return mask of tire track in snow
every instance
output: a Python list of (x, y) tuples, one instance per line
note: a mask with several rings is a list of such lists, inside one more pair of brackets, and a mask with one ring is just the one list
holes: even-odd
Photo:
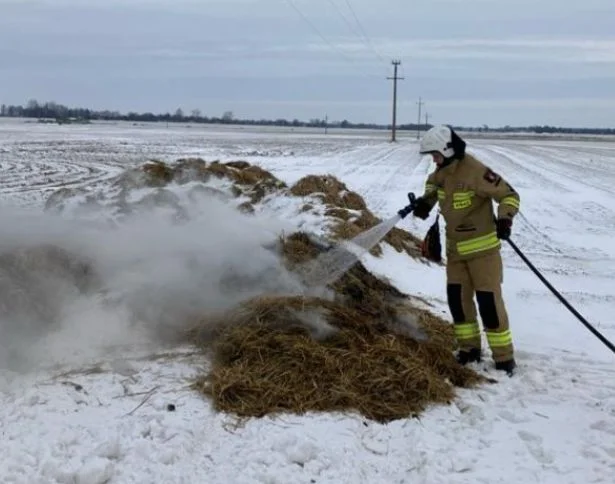
[(413, 190), (412, 180), (421, 164), (421, 159), (416, 150), (416, 145), (405, 144), (392, 146), (388, 143), (385, 148), (379, 147), (373, 147), (361, 148), (344, 156), (343, 162), (346, 167), (340, 174), (341, 179), (352, 189), (361, 194), (370, 208), (376, 215), (386, 217), (392, 215), (393, 208), (391, 202), (393, 198), (399, 201), (395, 208), (395, 212), (407, 203), (407, 193)]
[[(550, 174), (552, 179), (554, 174), (573, 182), (575, 186), (582, 185), (594, 189), (602, 191), (611, 196), (615, 194), (613, 187), (613, 174), (612, 170), (608, 170), (598, 169), (590, 163), (577, 163), (573, 161), (576, 154), (572, 148), (567, 149), (568, 153), (565, 153), (563, 148), (556, 149), (542, 146), (526, 146), (520, 145), (514, 147), (513, 158), (518, 159), (523, 158), (527, 160), (527, 164), (534, 166), (543, 172)], [(508, 153), (512, 151), (510, 148), (500, 148), (501, 152)], [(606, 177), (610, 177), (609, 181), (605, 183), (597, 181)]]
[(476, 153), (479, 158), (483, 160), (497, 172), (501, 172), (514, 186), (523, 187), (534, 187), (538, 184), (542, 187), (555, 189), (567, 192), (573, 191), (567, 185), (553, 179), (548, 172), (541, 169), (537, 169), (534, 160), (529, 161), (515, 149), (507, 148), (500, 145), (475, 146), (471, 151)]
[(5, 144), (1, 147), (0, 169), (2, 173), (0, 180), (0, 197), (16, 199), (25, 204), (40, 204), (42, 199), (58, 188), (92, 186), (116, 175), (125, 169), (126, 165), (114, 159), (113, 153), (106, 154), (100, 144), (92, 141), (83, 142), (67, 141), (49, 141), (47, 142), (36, 142)]
[(576, 174), (579, 170), (586, 175), (589, 173), (597, 175), (600, 180), (605, 176), (613, 178), (613, 175), (611, 167), (612, 159), (615, 155), (615, 150), (603, 150), (587, 148), (580, 146), (557, 145), (553, 146), (541, 145), (523, 147), (529, 153), (535, 151), (541, 159), (548, 163), (553, 161), (557, 161), (556, 166), (569, 166)]
[[(553, 179), (566, 180), (566, 184), (573, 189), (573, 196), (567, 197), (553, 190), (551, 196), (545, 198), (542, 210), (551, 211), (554, 224), (553, 231), (561, 236), (561, 241), (553, 244), (567, 247), (566, 252), (578, 251), (590, 260), (609, 258), (615, 261), (615, 252), (610, 249), (611, 243), (604, 243), (604, 239), (609, 238), (615, 226), (615, 192), (613, 188), (615, 181), (615, 172), (613, 168), (615, 161), (615, 151), (611, 160), (609, 172), (595, 172), (586, 164), (570, 163), (565, 160), (576, 158), (572, 147), (567, 149), (571, 152), (566, 154), (561, 150), (536, 146), (520, 147), (520, 155), (514, 155), (542, 169), (546, 173), (550, 173)], [(570, 247), (573, 241), (577, 241), (576, 248)], [(605, 181), (597, 183), (598, 178)]]
[[(407, 192), (416, 191), (417, 185), (422, 190), (424, 179), (419, 172), (420, 179), (418, 183), (413, 183), (422, 161), (416, 150), (416, 144), (399, 144), (393, 145), (389, 142), (381, 142), (373, 144), (362, 145), (341, 155), (337, 152), (329, 153), (323, 153), (320, 158), (309, 165), (314, 167), (310, 174), (330, 174), (336, 177), (346, 184), (348, 189), (358, 193), (363, 197), (371, 211), (378, 216), (387, 217), (392, 215), (391, 209), (395, 212), (407, 203)], [(273, 160), (266, 165), (276, 172), (277, 163)], [(294, 167), (288, 167), (281, 170), (286, 172), (295, 171)], [(302, 167), (302, 174), (306, 169)], [(397, 201), (391, 203), (392, 199)]]
[[(371, 208), (374, 213), (381, 213), (383, 216), (385, 209), (389, 203), (390, 198), (389, 194), (394, 191), (397, 191), (397, 186), (401, 189), (409, 184), (410, 179), (415, 173), (420, 163), (420, 159), (410, 156), (411, 154), (408, 149), (399, 148), (386, 159), (387, 160), (379, 160), (379, 164), (385, 161), (389, 164), (384, 175), (368, 186), (364, 191), (366, 199), (372, 200)], [(406, 194), (411, 191), (408, 187), (403, 196), (400, 197), (399, 204), (400, 208), (407, 203)]]
[(356, 177), (362, 175), (372, 175), (374, 170), (383, 165), (388, 159), (392, 157), (395, 151), (394, 147), (369, 146), (371, 147), (363, 147), (352, 151), (342, 156), (338, 161), (342, 163), (343, 167), (342, 171), (338, 175), (340, 178), (345, 179), (351, 176)]
[[(550, 179), (543, 173), (534, 169), (530, 166), (517, 158), (515, 154), (510, 152), (498, 145), (488, 145), (473, 148), (472, 151), (496, 171), (501, 173), (514, 186), (522, 193), (524, 188), (533, 188), (537, 183), (542, 187), (555, 187), (564, 191), (570, 191), (567, 187)], [(522, 207), (517, 218), (514, 238), (522, 239), (523, 251), (534, 256), (549, 257), (558, 257), (562, 255), (562, 249), (557, 246), (553, 239), (537, 226), (525, 212), (524, 206), (525, 201), (522, 195)]]
[[(546, 154), (540, 158), (531, 150), (539, 148), (510, 143), (506, 146), (498, 145), (487, 145), (478, 147), (475, 151), (497, 170), (501, 165), (501, 170), (510, 181), (528, 194), (527, 202), (522, 198), (522, 208), (519, 219), (521, 225), (515, 232), (515, 237), (520, 240), (522, 249), (533, 256), (550, 259), (555, 258), (554, 262), (561, 266), (561, 260), (583, 262), (603, 260), (608, 262), (611, 258), (601, 249), (575, 245), (567, 233), (583, 233), (589, 236), (609, 235), (611, 227), (608, 221), (615, 220), (615, 209), (601, 193), (597, 201), (575, 202), (578, 193), (586, 191), (585, 187), (600, 188), (575, 176), (550, 169), (551, 164), (558, 165)], [(539, 227), (530, 218), (532, 212), (537, 212), (540, 222), (552, 220), (553, 225)], [(570, 270), (577, 272), (584, 269), (573, 263)], [(571, 197), (567, 198), (565, 193), (570, 193)], [(547, 263), (548, 268), (553, 264)], [(582, 173), (577, 166), (578, 173)]]

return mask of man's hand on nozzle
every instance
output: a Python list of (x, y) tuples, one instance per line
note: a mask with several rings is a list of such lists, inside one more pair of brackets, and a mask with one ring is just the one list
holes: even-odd
[(413, 207), (412, 205), (408, 205), (402, 209), (398, 211), (398, 215), (403, 219), (413, 211)]
[(416, 198), (414, 193), (410, 192), (411, 193), (408, 193), (409, 204), (405, 207), (402, 209), (398, 211), (398, 215), (403, 219), (404, 218), (411, 213), (414, 209)]
[(429, 215), (431, 208), (428, 202), (424, 198), (420, 197), (416, 200), (413, 211), (413, 215), (421, 219), (425, 220)]

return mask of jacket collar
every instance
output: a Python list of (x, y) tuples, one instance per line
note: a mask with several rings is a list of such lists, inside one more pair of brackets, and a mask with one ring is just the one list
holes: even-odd
[(445, 160), (444, 164), (438, 167), (437, 171), (443, 173), (441, 174), (447, 175), (455, 172), (460, 163), (463, 159), (451, 158), (452, 159)]

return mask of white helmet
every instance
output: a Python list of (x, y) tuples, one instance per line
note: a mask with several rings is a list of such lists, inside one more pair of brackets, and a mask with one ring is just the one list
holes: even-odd
[(451, 128), (444, 125), (434, 126), (426, 132), (420, 143), (420, 154), (427, 154), (435, 151), (441, 153), (445, 158), (449, 158), (456, 154), (453, 145), (453, 134)]

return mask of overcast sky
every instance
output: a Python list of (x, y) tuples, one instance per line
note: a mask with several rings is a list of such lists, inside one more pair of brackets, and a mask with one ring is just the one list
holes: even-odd
[(228, 109), (241, 118), (312, 118), (389, 123), (392, 100), (392, 59), (401, 59), (399, 74), (406, 78), (398, 83), (398, 122), (416, 122), (420, 96), (430, 122), (489, 126), (544, 124), (568, 126), (615, 127), (615, 0), (43, 0), (0, 0), (0, 102), (23, 105), (30, 99), (102, 109), (172, 112), (180, 107), (187, 112), (197, 108), (207, 115), (220, 115)]

